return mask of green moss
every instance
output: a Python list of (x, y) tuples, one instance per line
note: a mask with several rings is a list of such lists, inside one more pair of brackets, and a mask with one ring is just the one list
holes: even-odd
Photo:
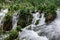
[(19, 40), (17, 37), (15, 40)]
[(30, 14), (30, 10), (28, 9), (21, 9), (19, 13), (19, 16), (18, 25), (22, 26), (22, 28), (26, 27), (27, 25), (31, 24), (33, 16), (32, 18), (32, 15)]
[(19, 24), (16, 28), (17, 31), (21, 31), (21, 27), (22, 28)]
[(54, 13), (46, 13), (45, 16), (46, 20), (44, 21), (48, 24), (51, 23), (56, 17), (57, 16), (56, 12)]
[(18, 31), (16, 30), (11, 30), (11, 32), (10, 30), (8, 34), (10, 35), (7, 37), (3, 39), (5, 40), (14, 40), (14, 39), (18, 40), (17, 36), (18, 38)]
[(8, 37), (4, 38), (4, 40), (11, 40), (9, 39), (11, 38)]
[(12, 26), (12, 16), (10, 14), (6, 14), (6, 16), (4, 18), (3, 30), (7, 31), (10, 30), (11, 30)]
[(18, 36), (18, 32), (15, 30), (11, 30), (9, 34), (10, 39), (12, 40), (17, 38)]

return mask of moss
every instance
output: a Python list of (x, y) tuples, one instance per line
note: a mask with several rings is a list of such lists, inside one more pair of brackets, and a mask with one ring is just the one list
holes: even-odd
[(4, 38), (4, 40), (11, 40), (9, 39), (11, 38), (8, 37)]
[(18, 36), (18, 32), (15, 30), (11, 30), (9, 34), (10, 40), (16, 39)]
[(17, 37), (15, 40), (19, 40)]
[(17, 31), (21, 31), (21, 27), (22, 28), (19, 24), (16, 28)]
[(25, 20), (21, 19), (18, 21), (18, 25), (21, 25), (23, 29), (26, 25), (25, 22)]
[(2, 8), (0, 5), (0, 12)]
[(22, 26), (22, 28), (23, 28), (32, 23), (32, 18), (33, 18), (31, 14), (29, 13), (29, 9), (28, 11), (26, 10), (21, 10), (19, 16), (18, 25)]
[(12, 40), (17, 39), (18, 40), (17, 36), (18, 38), (18, 31), (16, 30), (11, 30), (11, 32), (10, 30), (8, 34), (10, 35), (7, 37), (3, 39), (5, 40)]
[(47, 24), (52, 22), (56, 17), (57, 13), (56, 15), (56, 11), (55, 13), (46, 13), (45, 16), (46, 20), (45, 21)]
[(9, 14), (7, 14), (4, 18), (3, 30), (7, 31), (10, 30), (11, 30), (12, 26), (12, 16)]

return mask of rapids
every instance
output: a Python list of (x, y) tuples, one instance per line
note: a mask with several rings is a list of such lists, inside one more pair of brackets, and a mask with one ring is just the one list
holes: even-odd
[[(35, 14), (32, 14), (33, 16), (32, 24), (27, 26), (25, 28), (23, 28), (21, 33), (19, 32), (19, 39), (22, 40), (24, 39), (24, 40), (30, 40), (31, 39), (31, 40), (41, 40), (41, 38), (42, 38), (42, 40), (59, 40), (60, 39), (60, 10), (58, 10), (56, 12), (57, 13), (57, 16), (56, 19), (52, 22), (50, 24), (46, 25), (46, 23), (45, 23), (45, 17), (44, 17), (44, 13), (39, 14), (39, 12), (36, 12)], [(35, 24), (37, 20), (39, 20), (39, 23), (36, 25)], [(42, 17), (40, 18), (40, 16)], [(44, 36), (46, 36), (44, 37)], [(38, 38), (37, 38), (38, 37)], [(40, 38), (39, 37), (40, 37)], [(43, 37), (43, 38), (42, 37)], [(36, 38), (36, 39), (35, 39)]]

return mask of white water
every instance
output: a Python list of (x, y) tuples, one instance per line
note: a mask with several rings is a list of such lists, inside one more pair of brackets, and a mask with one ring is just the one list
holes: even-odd
[(35, 32), (31, 30), (22, 30), (24, 31), (20, 33), (19, 31), (19, 40), (49, 40), (44, 36), (40, 36)]
[(46, 25), (39, 28), (43, 29), (41, 31), (45, 33), (42, 33), (50, 39), (50, 40), (54, 39), (55, 40), (60, 40), (59, 38), (60, 36), (60, 11), (58, 9), (57, 12), (57, 17), (53, 22), (48, 25)]
[[(3, 22), (3, 18), (5, 17), (5, 15), (8, 11), (8, 9), (2, 9), (0, 12), (0, 28), (3, 28), (1, 26), (3, 25), (2, 20)], [(3, 36), (1, 33), (0, 37), (1, 35), (0, 40), (2, 40), (2, 36)]]
[(39, 12), (34, 13), (32, 14), (33, 16), (32, 24), (35, 24), (37, 20), (39, 20), (40, 15)]
[[(33, 20), (32, 20), (32, 24), (25, 27), (25, 28), (24, 27), (21, 33), (19, 32), (19, 40), (30, 40), (31, 39), (31, 40), (60, 40), (60, 11), (58, 10), (56, 12), (57, 12), (57, 16), (55, 20), (48, 25), (46, 25), (46, 23), (45, 23), (45, 17), (44, 17), (44, 13), (43, 13), (39, 15), (38, 11), (37, 13), (33, 14)], [(36, 21), (39, 20), (39, 24), (38, 25), (35, 25)], [(38, 17), (41, 16), (41, 18)], [(41, 35), (41, 36), (38, 36)], [(41, 33), (43, 33), (41, 34)], [(47, 39), (47, 38), (49, 38)], [(42, 15), (42, 16), (41, 15)], [(42, 39), (41, 39), (42, 38)]]
[(11, 29), (16, 29), (18, 20), (18, 16), (16, 12), (15, 14), (14, 12), (12, 20), (12, 24), (13, 28)]
[[(48, 40), (46, 36), (40, 36), (38, 34), (40, 32), (40, 30), (36, 32), (34, 32), (35, 29), (34, 29), (35, 27), (40, 26), (40, 22), (42, 26), (45, 23), (44, 21), (45, 21), (44, 14), (42, 13), (40, 16), (39, 12), (36, 12), (35, 14), (33, 14), (33, 20), (32, 20), (32, 24), (28, 26), (23, 29), (23, 28), (21, 33), (19, 32), (19, 40)], [(39, 24), (38, 25), (35, 25), (36, 21), (39, 20)], [(43, 16), (41, 18), (38, 17)], [(27, 30), (27, 29), (30, 29), (30, 30)], [(42, 23), (41, 22), (42, 22)]]
[(3, 9), (5, 10), (2, 9), (0, 13), (0, 25), (3, 23), (1, 23), (5, 15), (8, 11), (8, 9)]

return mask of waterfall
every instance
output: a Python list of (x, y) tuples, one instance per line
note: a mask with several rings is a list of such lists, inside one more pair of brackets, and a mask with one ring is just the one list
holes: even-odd
[[(45, 17), (44, 17), (44, 13), (39, 14), (39, 12), (37, 12), (38, 13), (32, 14), (33, 16), (32, 24), (27, 26), (25, 28), (22, 29), (22, 32), (19, 32), (19, 39), (21, 39), (21, 40), (24, 39), (24, 40), (30, 40), (31, 39), (31, 40), (41, 40), (41, 37), (43, 37), (42, 40), (43, 40), (43, 38), (46, 38), (44, 40), (60, 40), (60, 10), (57, 10), (56, 13), (57, 13), (57, 16), (56, 19), (52, 22), (50, 24), (46, 25), (46, 23), (45, 23)], [(36, 25), (35, 24), (37, 20), (39, 20), (39, 23)], [(38, 17), (41, 16), (41, 18)], [(36, 34), (34, 35), (34, 34)], [(40, 37), (40, 39), (39, 38)], [(47, 38), (47, 39), (46, 39)]]
[(3, 23), (1, 23), (5, 15), (8, 11), (8, 9), (3, 9), (5, 10), (2, 9), (0, 13), (0, 25)]
[(39, 12), (34, 13), (32, 14), (33, 16), (32, 24), (35, 24), (38, 19), (39, 21), (39, 16), (40, 16)]
[[(4, 30), (3, 29), (2, 25), (3, 26), (2, 20), (3, 22), (3, 17), (4, 19), (5, 15), (8, 11), (8, 9), (2, 9), (0, 12), (0, 27), (1, 29), (0, 30)], [(2, 38), (3, 35), (1, 34), (0, 36), (0, 40), (4, 40)]]
[(57, 16), (55, 20), (51, 23), (48, 25), (42, 26), (43, 29), (40, 31), (44, 32), (44, 33), (50, 40), (54, 39), (55, 40), (59, 40), (60, 38), (60, 11), (59, 10), (55, 11), (57, 12)]
[[(32, 14), (33, 16), (32, 24), (27, 26), (24, 28), (23, 27), (21, 34), (19, 31), (19, 40), (48, 40), (46, 36), (39, 36), (38, 34), (40, 31), (40, 29), (38, 33), (38, 30), (36, 33), (35, 31), (35, 27), (40, 26), (40, 23), (42, 22), (41, 26), (42, 24), (43, 26), (45, 22), (44, 13), (41, 14), (41, 16), (39, 12), (37, 12)], [(39, 21), (38, 25), (35, 25), (35, 24), (38, 19)], [(39, 17), (42, 16), (41, 18)], [(29, 29), (31, 30), (28, 30)]]
[(12, 24), (13, 28), (11, 29), (16, 29), (18, 20), (18, 16), (16, 12), (15, 14), (14, 12), (12, 20)]

